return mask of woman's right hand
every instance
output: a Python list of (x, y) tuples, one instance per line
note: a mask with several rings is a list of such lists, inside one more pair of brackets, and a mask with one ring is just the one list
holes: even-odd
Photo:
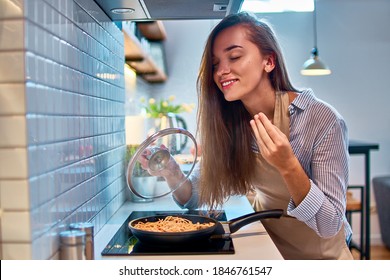
[[(152, 170), (149, 165), (149, 160), (153, 153), (152, 149), (147, 148), (141, 155), (138, 160), (140, 163), (143, 169), (147, 170), (150, 175), (155, 176), (164, 177), (167, 182), (171, 188), (175, 187), (177, 183), (183, 180), (184, 175), (179, 165), (176, 161), (171, 154), (168, 162), (163, 169), (156, 170)], [(168, 150), (165, 145), (161, 145), (159, 148), (163, 150)]]
[[(146, 149), (143, 154), (142, 153), (138, 160), (140, 163), (142, 168), (146, 170), (153, 176), (157, 176), (164, 177), (170, 189), (174, 191), (173, 194), (177, 201), (183, 205), (186, 203), (191, 196), (192, 190), (192, 186), (190, 180), (186, 179), (186, 177), (182, 171), (179, 165), (174, 158), (170, 154), (170, 158), (164, 169), (160, 170), (151, 170), (149, 166), (149, 160), (153, 152), (149, 149)], [(160, 149), (164, 149), (168, 150), (164, 145), (160, 145)]]

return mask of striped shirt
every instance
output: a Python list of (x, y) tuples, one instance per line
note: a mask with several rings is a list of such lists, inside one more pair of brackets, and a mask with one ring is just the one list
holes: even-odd
[[(291, 198), (287, 209), (288, 214), (303, 222), (311, 228), (320, 236), (325, 238), (335, 236), (344, 224), (346, 239), (349, 240), (352, 234), (352, 230), (346, 219), (345, 213), (346, 205), (346, 190), (348, 183), (349, 160), (347, 127), (341, 115), (330, 105), (316, 98), (311, 90), (307, 89), (301, 92), (289, 106), (290, 120), (290, 143), (295, 155), (309, 178), (311, 186), (309, 192), (304, 199), (297, 207)], [(192, 209), (198, 207), (198, 182), (200, 170), (198, 166), (191, 175), (192, 189), (192, 198), (182, 207)]]

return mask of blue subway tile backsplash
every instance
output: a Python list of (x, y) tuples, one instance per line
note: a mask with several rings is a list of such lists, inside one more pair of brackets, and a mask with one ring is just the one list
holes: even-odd
[[(7, 102), (7, 106), (0, 105), (0, 128), (12, 118), (24, 118), (26, 127), (12, 127), (16, 136), (25, 137), (25, 141), (0, 141), (0, 186), (1, 196), (6, 196), (7, 203), (0, 204), (3, 215), (1, 221), (1, 259), (57, 259), (59, 250), (59, 232), (67, 229), (69, 223), (90, 221), (95, 225), (95, 235), (125, 200), (127, 188), (124, 183), (124, 167), (123, 163), (125, 151), (124, 112), (125, 93), (124, 86), (124, 57), (123, 36), (121, 30), (111, 21), (98, 21), (82, 7), (82, 1), (74, 0), (59, 1), (51, 0), (26, 0), (15, 2), (21, 12), (7, 6), (7, 1), (1, 2), (0, 23), (0, 32), (10, 23), (24, 31), (12, 35), (22, 39), (23, 45), (17, 40), (0, 44), (0, 98)], [(18, 195), (22, 190), (25, 200), (19, 202)], [(18, 106), (21, 100), (25, 102), (24, 106)], [(23, 235), (14, 233), (23, 230)], [(16, 172), (7, 172), (3, 170), (16, 170)]]

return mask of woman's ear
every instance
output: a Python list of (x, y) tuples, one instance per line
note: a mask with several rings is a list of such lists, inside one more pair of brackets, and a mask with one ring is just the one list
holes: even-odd
[(274, 54), (270, 54), (272, 55), (268, 55), (265, 59), (265, 65), (264, 70), (268, 73), (270, 73), (275, 67), (275, 58)]

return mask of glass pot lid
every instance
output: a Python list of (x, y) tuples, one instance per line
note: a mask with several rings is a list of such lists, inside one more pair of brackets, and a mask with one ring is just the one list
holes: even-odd
[[(127, 184), (131, 192), (137, 196), (145, 199), (162, 197), (176, 190), (187, 180), (194, 168), (197, 160), (197, 153), (198, 153), (196, 140), (192, 134), (186, 130), (181, 128), (168, 128), (159, 131), (147, 138), (136, 150), (131, 156), (128, 164), (126, 176)], [(174, 186), (169, 186), (162, 174), (172, 160), (176, 162), (185, 176)], [(190, 153), (190, 147), (194, 147), (194, 152)], [(144, 166), (140, 165), (143, 160)], [(148, 159), (145, 164), (145, 158)]]

